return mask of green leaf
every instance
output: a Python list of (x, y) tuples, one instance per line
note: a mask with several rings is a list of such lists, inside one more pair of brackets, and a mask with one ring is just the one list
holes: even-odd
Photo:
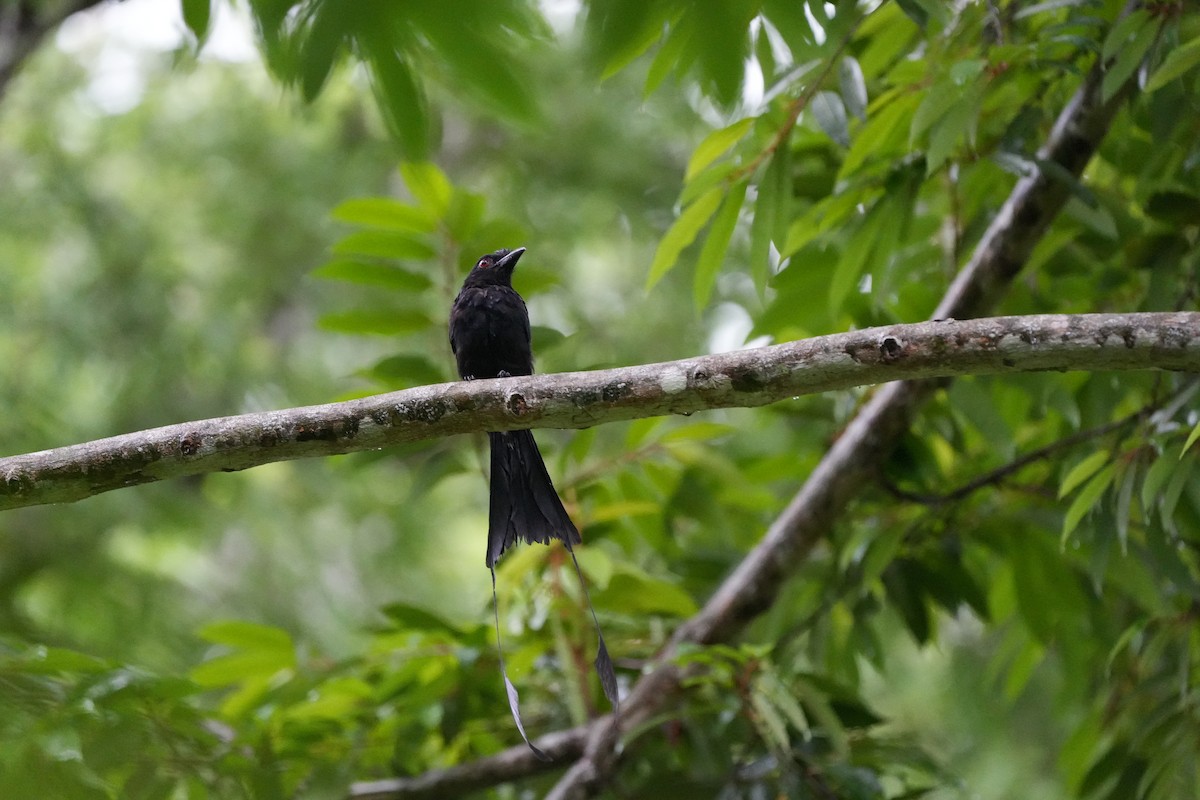
[(1092, 4), (1096, 0), (1046, 0), (1046, 2), (1042, 2), (1021, 8), (1014, 15), (1014, 19), (1021, 19), (1041, 13), (1061, 8)]
[(962, 86), (972, 82), (981, 75), (988, 62), (984, 59), (968, 59), (955, 62), (951, 67), (948, 74), (952, 81), (957, 85)]
[(791, 746), (785, 721), (774, 705), (759, 691), (752, 691), (750, 697), (751, 705), (754, 711), (752, 718), (759, 730), (759, 734), (770, 749), (779, 752), (788, 752)]
[(774, 669), (764, 668), (764, 672), (757, 684), (763, 694), (770, 702), (806, 740), (811, 738), (811, 729), (806, 715), (791, 688), (785, 685)]
[(896, 205), (885, 200), (877, 203), (849, 241), (839, 260), (829, 285), (828, 300), (831, 310), (836, 311), (841, 309), (845, 300), (858, 281), (878, 242), (878, 236), (886, 214), (891, 213), (886, 207)]
[(851, 115), (861, 120), (866, 120), (866, 110), (868, 103), (868, 95), (862, 68), (858, 61), (850, 56), (845, 56), (839, 64), (839, 87), (846, 111)]
[(359, 310), (323, 315), (317, 324), (323, 330), (345, 334), (394, 336), (420, 332), (430, 328), (433, 324), (429, 317), (417, 310)]
[(422, 291), (432, 286), (432, 281), (423, 274), (398, 267), (394, 265), (346, 259), (339, 259), (325, 264), (313, 271), (314, 277), (357, 284), (379, 286), (399, 291), (412, 292)]
[(310, 21), (306, 29), (298, 62), (301, 91), (305, 101), (312, 102), (320, 94), (336, 61), (345, 36), (343, 25), (344, 13), (332, 1), (313, 5)]
[(1162, 495), (1159, 512), (1164, 525), (1171, 531), (1176, 531), (1175, 508), (1190, 477), (1196, 464), (1196, 458), (1180, 459), (1174, 464), (1171, 477)]
[(660, 241), (647, 279), (646, 290), (651, 289), (677, 262), (682, 251), (694, 241), (700, 229), (706, 224), (716, 211), (722, 199), (723, 192), (717, 187), (707, 192), (685, 209)]
[(1173, 467), (1177, 460), (1183, 457), (1183, 452), (1179, 452), (1178, 459), (1169, 459), (1166, 453), (1162, 454), (1149, 468), (1143, 481), (1141, 496), (1141, 504), (1144, 511), (1148, 514), (1155, 505), (1163, 488), (1172, 472)]
[(207, 35), (211, 20), (212, 0), (182, 0), (182, 14), (185, 24), (198, 42), (203, 42)]
[(749, 258), (751, 274), (760, 297), (764, 296), (771, 270), (770, 244), (774, 240), (781, 246), (787, 236), (787, 226), (790, 222), (789, 211), (791, 198), (790, 145), (786, 140), (780, 144), (758, 183), (758, 191), (750, 233), (751, 241)]
[(1106, 61), (1112, 59), (1140, 31), (1151, 25), (1151, 18), (1145, 10), (1139, 9), (1118, 20), (1112, 27), (1106, 37), (1101, 50), (1101, 57)]
[(602, 66), (601, 80), (610, 78), (648, 50), (662, 35), (664, 24), (671, 10), (669, 5), (651, 0), (604, 0), (588, 4), (587, 23), (588, 34), (586, 39), (595, 47), (596, 55)]
[(358, 41), (366, 46), (365, 58), (372, 80), (372, 84), (385, 124), (407, 158), (418, 159), (425, 158), (431, 148), (432, 133), (428, 106), (424, 92), (410, 66), (395, 48), (381, 36), (360, 33)]
[(801, 701), (809, 710), (829, 742), (838, 758), (844, 759), (849, 757), (850, 745), (844, 726), (830, 703), (827, 695), (817, 687), (809, 684), (807, 680), (798, 680), (795, 684), (795, 690)]
[(542, 353), (566, 340), (566, 335), (554, 328), (547, 326), (533, 325), (531, 328), (531, 334), (533, 349), (534, 353)]
[(734, 231), (735, 231), (747, 189), (747, 182), (740, 182), (730, 190), (714, 220), (703, 246), (697, 263), (693, 286), (693, 296), (696, 309), (701, 309), (707, 305)]
[(415, 162), (411, 161), (400, 164), (401, 175), (406, 185), (421, 206), (437, 219), (443, 218), (449, 209), (454, 193), (453, 185), (441, 170), (432, 162)]
[(919, 27), (923, 29), (928, 21), (928, 12), (919, 0), (897, 0), (897, 4), (910, 19)]
[(335, 220), (372, 227), (418, 233), (433, 233), (437, 226), (436, 220), (426, 208), (414, 206), (389, 197), (368, 197), (356, 198), (344, 201), (334, 208), (331, 215)]
[(647, 75), (643, 91), (643, 99), (647, 99), (659, 88), (666, 77), (674, 72), (681, 74), (686, 70), (678, 65), (689, 45), (690, 39), (690, 32), (686, 26), (674, 25), (670, 29), (666, 39), (658, 49), (647, 71)]
[(673, 428), (669, 430), (659, 437), (659, 442), (694, 441), (702, 441), (734, 434), (739, 430), (736, 426), (720, 423), (705, 421), (700, 421)]
[(202, 687), (214, 688), (241, 684), (258, 680), (269, 679), (285, 670), (293, 669), (295, 665), (294, 654), (290, 655), (275, 651), (263, 650), (250, 650), (217, 657), (202, 663), (191, 669), (188, 674), (191, 680)]
[[(1105, 103), (1114, 96), (1133, 74), (1143, 60), (1157, 36), (1158, 27), (1145, 12), (1134, 12), (1127, 19), (1143, 19), (1141, 27), (1136, 28), (1132, 40), (1118, 47), (1115, 61), (1107, 66), (1101, 87), (1102, 98)], [(1106, 58), (1111, 56), (1108, 51), (1112, 37), (1105, 42)]]
[(1182, 75), (1200, 63), (1200, 36), (1168, 52), (1161, 65), (1151, 76), (1145, 88), (1146, 93), (1154, 92)]
[(1128, 464), (1123, 471), (1121, 483), (1117, 493), (1117, 501), (1115, 511), (1115, 520), (1117, 533), (1122, 555), (1128, 555), (1128, 533), (1134, 485), (1137, 478), (1138, 470)]
[(731, 175), (737, 170), (737, 166), (731, 161), (722, 161), (710, 166), (702, 171), (689, 182), (685, 184), (680, 194), (678, 202), (680, 206), (688, 206), (696, 199), (711, 189), (728, 183)]
[(905, 143), (902, 132), (921, 98), (920, 93), (900, 94), (890, 93), (877, 99), (878, 109), (873, 111), (869, 108), (867, 120), (854, 139), (839, 170), (839, 179), (850, 175), (872, 157), (884, 157), (902, 149)]
[(612, 558), (603, 550), (595, 547), (586, 547), (581, 549), (576, 553), (581, 569), (591, 583), (600, 590), (605, 590), (612, 577), (614, 570)]
[(349, 254), (398, 259), (429, 260), (436, 256), (436, 251), (423, 239), (404, 231), (374, 230), (355, 231), (333, 245), (332, 251), (337, 254)]
[(832, 139), (843, 147), (849, 147), (850, 142), (846, 110), (841, 98), (837, 94), (827, 91), (817, 92), (812, 100), (810, 108), (820, 128)]
[(644, 501), (634, 501), (630, 500), (610, 503), (597, 506), (589, 511), (587, 518), (589, 524), (600, 524), (617, 520), (622, 520), (637, 516), (653, 516), (662, 513), (662, 507), (658, 502)]
[(1098, 451), (1093, 453), (1074, 466), (1067, 474), (1061, 483), (1057, 498), (1062, 499), (1094, 474), (1110, 460), (1110, 454), (1106, 451)]
[(662, 614), (679, 617), (689, 617), (696, 612), (695, 602), (687, 592), (670, 582), (650, 575), (629, 564), (617, 562), (614, 566), (614, 573), (607, 587), (597, 595), (596, 605), (622, 609), (622, 613), (633, 614)]
[(113, 666), (100, 658), (70, 649), (38, 645), (16, 655), (0, 657), (0, 672), (28, 674), (77, 673), (97, 674), (109, 669)]
[(444, 382), (450, 378), (445, 371), (439, 368), (428, 358), (422, 355), (400, 354), (380, 360), (367, 371), (371, 378), (393, 387), (404, 388)]
[(1184, 455), (1197, 440), (1200, 439), (1200, 422), (1198, 422), (1192, 430), (1187, 438), (1179, 455), (1180, 461)]
[(970, 141), (973, 137), (973, 133), (979, 110), (979, 97), (977, 92), (972, 91), (964, 96), (950, 108), (947, 112), (933, 127), (930, 134), (929, 144), (926, 154), (926, 176), (931, 175), (944, 164), (957, 144), (964, 140)]
[(485, 200), (483, 196), (470, 192), (455, 190), (449, 207), (445, 215), (445, 227), (451, 237), (455, 240), (461, 242), (469, 240), (476, 234), (483, 220), (485, 213)]
[(1064, 518), (1061, 539), (1061, 543), (1064, 547), (1068, 539), (1085, 515), (1096, 505), (1115, 477), (1116, 471), (1116, 464), (1110, 464), (1105, 467), (1088, 482), (1073, 501)]
[(747, 117), (736, 122), (724, 128), (714, 131), (704, 138), (694, 151), (688, 163), (685, 173), (685, 182), (689, 181), (702, 170), (722, 155), (741, 139), (753, 125), (757, 118)]
[(211, 623), (201, 628), (197, 633), (203, 639), (210, 642), (243, 649), (265, 649), (292, 652), (295, 647), (290, 634), (279, 628), (241, 620), (226, 620)]
[(938, 121), (944, 117), (953, 106), (961, 100), (963, 93), (961, 89), (946, 81), (942, 80), (932, 86), (925, 92), (912, 116), (909, 128), (909, 143), (916, 141)]
[(425, 608), (404, 602), (394, 602), (381, 608), (382, 613), (397, 627), (404, 630), (422, 631), (460, 635), (464, 632), (462, 627), (445, 617)]

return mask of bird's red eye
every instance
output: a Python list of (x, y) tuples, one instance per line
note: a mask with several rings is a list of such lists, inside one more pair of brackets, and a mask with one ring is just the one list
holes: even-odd
[(483, 258), (479, 260), (476, 266), (481, 269), (485, 269), (491, 267), (491, 260), (487, 258)]

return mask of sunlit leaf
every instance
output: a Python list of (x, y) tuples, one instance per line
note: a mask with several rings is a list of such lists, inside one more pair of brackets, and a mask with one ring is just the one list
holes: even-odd
[(197, 632), (200, 637), (210, 642), (227, 645), (243, 649), (264, 649), (290, 652), (294, 646), (290, 634), (279, 628), (241, 620), (226, 620), (207, 624)]
[(648, 291), (677, 263), (680, 253), (693, 242), (701, 229), (715, 213), (722, 199), (724, 193), (717, 187), (705, 193), (683, 211), (660, 241), (647, 278), (646, 287)]
[(1156, 91), (1200, 64), (1200, 37), (1197, 37), (1169, 51), (1160, 66), (1150, 77), (1145, 88), (1147, 93)]
[(943, 165), (959, 142), (971, 140), (979, 110), (979, 98), (976, 92), (970, 91), (958, 100), (933, 126), (930, 132), (928, 149), (926, 155), (926, 174), (932, 174)]
[(690, 181), (695, 175), (722, 155), (742, 138), (754, 124), (755, 118), (747, 117), (728, 126), (712, 132), (697, 146), (689, 160), (685, 174), (685, 181)]
[(738, 221), (747, 188), (746, 182), (741, 182), (730, 190), (715, 218), (703, 245), (697, 264), (693, 287), (693, 297), (696, 309), (701, 309), (707, 305)]
[(430, 162), (407, 161), (400, 165), (400, 171), (405, 184), (424, 210), (439, 219), (445, 216), (453, 199), (454, 189), (448, 178), (436, 165)]
[(1086, 514), (1094, 508), (1115, 477), (1116, 465), (1109, 464), (1092, 477), (1079, 493), (1068, 509), (1064, 517), (1061, 539), (1064, 545), (1072, 533)]
[(428, 316), (420, 312), (406, 309), (388, 310), (371, 310), (362, 309), (352, 311), (326, 314), (319, 319), (319, 327), (326, 331), (348, 334), (377, 335), (393, 336), (414, 333), (428, 329), (433, 323)]
[(839, 176), (846, 176), (857, 170), (868, 158), (885, 156), (903, 148), (905, 127), (921, 98), (919, 94), (903, 94), (877, 99), (878, 109), (868, 108), (868, 119), (854, 138), (839, 170)]
[(421, 233), (432, 233), (436, 228), (436, 221), (426, 208), (411, 205), (389, 197), (368, 197), (346, 200), (334, 208), (330, 215), (336, 220), (368, 226)]
[[(1107, 102), (1127, 82), (1147, 54), (1157, 35), (1158, 29), (1157, 25), (1144, 11), (1136, 11), (1125, 20), (1137, 20), (1141, 23), (1132, 28), (1132, 37), (1127, 41), (1122, 41), (1115, 49), (1115, 61), (1107, 67), (1101, 86), (1101, 96)], [(1110, 48), (1116, 36), (1111, 36), (1105, 41), (1104, 48), (1105, 58), (1111, 57)], [(1121, 22), (1112, 31), (1116, 34)]]
[(1090, 478), (1112, 458), (1107, 451), (1096, 451), (1078, 463), (1067, 473), (1059, 487), (1058, 498), (1060, 499), (1068, 495), (1077, 487)]
[(641, 501), (627, 501), (597, 506), (589, 512), (588, 521), (593, 524), (599, 524), (616, 520), (626, 519), (631, 517), (653, 515), (661, 513), (662, 509), (661, 505), (657, 503)]
[(372, 229), (353, 232), (342, 239), (333, 246), (332, 251), (338, 254), (348, 254), (399, 259), (427, 260), (435, 256), (436, 252), (424, 238), (404, 231), (376, 230)]
[(1020, 8), (1014, 15), (1014, 19), (1021, 19), (1038, 14), (1063, 8), (1094, 4), (1095, 0), (1046, 0), (1043, 2), (1036, 3)]
[(425, 356), (406, 354), (391, 356), (379, 361), (368, 370), (368, 374), (374, 379), (396, 388), (405, 388), (444, 382), (452, 378), (446, 370), (441, 369)]
[(1200, 439), (1200, 421), (1193, 428), (1186, 440), (1180, 453), (1179, 458), (1182, 459), (1184, 455), (1197, 440)]
[(432, 285), (432, 281), (424, 274), (388, 264), (348, 259), (339, 259), (325, 264), (313, 271), (315, 277), (358, 284), (379, 286), (406, 292), (416, 292), (425, 290)]

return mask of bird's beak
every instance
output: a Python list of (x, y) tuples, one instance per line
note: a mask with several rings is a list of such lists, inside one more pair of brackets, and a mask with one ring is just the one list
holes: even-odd
[(497, 262), (494, 267), (510, 273), (514, 270), (517, 262), (526, 250), (523, 246), (513, 250)]

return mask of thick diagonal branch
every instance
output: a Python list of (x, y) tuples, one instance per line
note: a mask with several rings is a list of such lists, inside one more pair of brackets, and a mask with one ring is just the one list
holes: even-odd
[(582, 428), (613, 421), (718, 408), (759, 406), (801, 395), (904, 379), (1047, 370), (1122, 370), (1135, 369), (1200, 370), (1200, 314), (1181, 312), (1119, 315), (1053, 315), (919, 323), (862, 330), (750, 350), (619, 369), (440, 384), (338, 403), (183, 423), (61, 448), (0, 459), (0, 509), (77, 500), (118, 488), (187, 475), (238, 470), (275, 461), (349, 453), (465, 432), (545, 427)]

